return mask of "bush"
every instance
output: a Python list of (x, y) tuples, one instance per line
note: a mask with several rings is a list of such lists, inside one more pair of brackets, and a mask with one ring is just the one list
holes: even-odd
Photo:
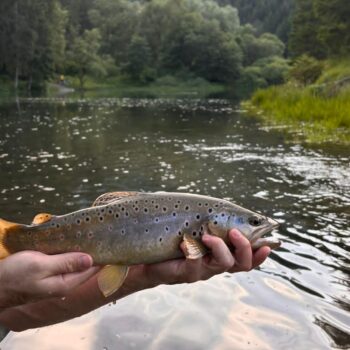
[(305, 86), (311, 84), (315, 83), (317, 79), (321, 76), (323, 69), (323, 63), (314, 58), (307, 55), (302, 55), (296, 59), (289, 72), (289, 78)]

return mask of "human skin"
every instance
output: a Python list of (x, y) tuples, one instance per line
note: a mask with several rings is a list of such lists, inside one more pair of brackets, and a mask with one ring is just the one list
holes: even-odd
[[(260, 265), (266, 259), (270, 252), (270, 247), (263, 247), (253, 253), (250, 243), (239, 231), (232, 229), (228, 233), (229, 240), (235, 249), (231, 251), (221, 238), (208, 235), (203, 236), (203, 243), (210, 249), (211, 253), (199, 259), (194, 260), (186, 259), (178, 259), (150, 265), (140, 265), (132, 266), (126, 279), (120, 289), (108, 298), (104, 297), (98, 287), (96, 274), (74, 289), (65, 291), (64, 297), (54, 297), (31, 303), (13, 307), (3, 310), (0, 314), (0, 323), (13, 331), (22, 331), (26, 329), (40, 327), (60, 322), (80, 316), (106, 304), (124, 297), (130, 294), (162, 284), (192, 283), (201, 280), (205, 280), (224, 272), (236, 273), (234, 272), (248, 271)], [(90, 273), (90, 269), (83, 273)], [(180, 247), (184, 250), (184, 246)]]

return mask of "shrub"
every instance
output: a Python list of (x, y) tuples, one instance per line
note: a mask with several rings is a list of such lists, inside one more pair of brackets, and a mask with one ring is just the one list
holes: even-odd
[(323, 69), (323, 63), (314, 58), (307, 55), (302, 55), (296, 59), (289, 72), (289, 78), (305, 86), (311, 84), (315, 83), (322, 73)]

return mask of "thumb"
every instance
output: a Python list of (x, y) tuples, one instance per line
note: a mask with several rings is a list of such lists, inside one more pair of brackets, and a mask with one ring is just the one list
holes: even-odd
[(80, 272), (88, 269), (92, 266), (93, 262), (91, 256), (81, 253), (66, 253), (62, 254), (52, 255), (46, 257), (46, 263), (45, 261), (47, 272), (45, 277), (62, 274), (66, 274), (76, 272)]
[(92, 267), (93, 260), (89, 255), (80, 253), (66, 253), (63, 254), (48, 256), (48, 263), (47, 267), (48, 273), (46, 277), (42, 280), (43, 284), (42, 283), (43, 290), (48, 291), (49, 294), (53, 296), (61, 296), (66, 294), (70, 290), (84, 283), (99, 271), (100, 267)]

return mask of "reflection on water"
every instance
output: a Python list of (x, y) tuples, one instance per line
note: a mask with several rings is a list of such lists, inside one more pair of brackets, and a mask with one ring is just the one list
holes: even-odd
[(350, 187), (349, 150), (336, 145), (325, 148), (310, 148), (288, 143), (280, 131), (263, 127), (256, 120), (244, 118), (233, 102), (226, 100), (105, 98), (96, 100), (33, 99), (21, 101), (20, 110), (15, 103), (8, 102), (0, 107), (1, 128), (0, 145), (0, 217), (20, 222), (29, 222), (35, 214), (42, 211), (60, 214), (87, 206), (100, 194), (111, 190), (182, 191), (205, 194), (225, 198), (273, 217), (283, 225), (274, 235), (283, 240), (283, 247), (274, 253), (261, 269), (246, 274), (222, 275), (202, 283), (158, 288), (136, 294), (75, 320), (38, 330), (31, 330), (8, 337), (2, 349), (43, 349), (80, 349), (137, 349), (141, 348), (164, 349), (266, 349), (293, 348), (327, 349), (331, 347), (345, 349), (350, 347), (349, 251)]

